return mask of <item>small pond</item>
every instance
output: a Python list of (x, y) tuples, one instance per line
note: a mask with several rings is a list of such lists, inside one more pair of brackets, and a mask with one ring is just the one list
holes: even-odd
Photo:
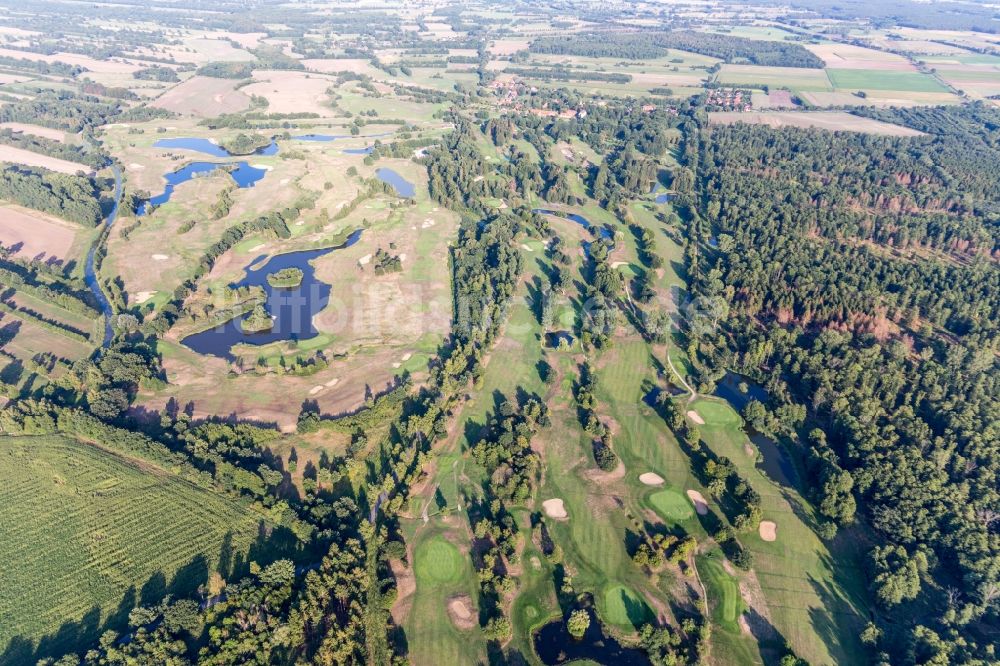
[[(255, 333), (245, 333), (240, 324), (248, 315), (244, 314), (208, 330), (190, 335), (181, 341), (184, 345), (198, 353), (230, 358), (232, 347), (239, 344), (263, 345), (282, 340), (307, 340), (319, 334), (313, 325), (313, 317), (328, 306), (331, 286), (317, 279), (311, 261), (326, 254), (356, 244), (362, 233), (360, 229), (351, 234), (343, 244), (335, 247), (299, 251), (276, 255), (268, 259), (264, 256), (255, 257), (245, 268), (246, 276), (230, 287), (261, 286), (266, 294), (265, 307), (272, 316), (273, 324), (271, 330)], [(301, 284), (293, 288), (272, 287), (267, 281), (267, 275), (291, 267), (302, 269), (303, 275)]]
[(542, 663), (548, 666), (555, 666), (579, 659), (589, 659), (602, 664), (620, 666), (649, 666), (650, 662), (646, 653), (641, 649), (624, 647), (614, 638), (603, 634), (600, 624), (591, 612), (591, 622), (585, 635), (579, 640), (570, 636), (563, 620), (554, 621), (545, 625), (535, 633), (533, 638), (534, 648)]
[(176, 171), (169, 173), (164, 176), (167, 182), (164, 192), (151, 198), (140, 205), (137, 211), (138, 215), (144, 215), (150, 212), (150, 204), (154, 207), (162, 205), (170, 199), (176, 186), (197, 177), (205, 175), (221, 168), (228, 168), (230, 175), (240, 188), (252, 187), (266, 175), (267, 169), (255, 167), (244, 161), (230, 163), (194, 162), (189, 164)]
[(356, 155), (367, 155), (371, 154), (374, 150), (374, 146), (369, 146), (364, 148), (346, 149), (343, 151), (345, 154)]
[(655, 195), (655, 203), (660, 204), (666, 203), (672, 200), (675, 195), (668, 193), (662, 193), (656, 194), (663, 188), (662, 183), (656, 182), (652, 188), (650, 193)]
[(561, 345), (565, 344), (566, 347), (571, 347), (575, 341), (574, 337), (569, 331), (554, 331), (546, 333), (546, 338), (548, 345), (552, 348), (558, 349)]
[[(154, 147), (192, 150), (216, 157), (234, 157), (226, 149), (209, 139), (193, 137), (182, 137), (176, 138), (160, 139), (154, 143)], [(273, 139), (270, 144), (253, 151), (252, 155), (259, 155), (270, 156), (278, 153), (278, 145)]]
[(380, 168), (376, 170), (376, 177), (394, 188), (398, 195), (405, 198), (412, 198), (415, 194), (415, 186), (398, 173), (391, 169), (387, 168)]
[[(794, 463), (782, 446), (770, 438), (752, 430), (748, 436), (761, 453), (762, 461), (759, 466), (773, 480), (788, 487), (798, 487), (799, 476)], [(768, 396), (763, 387), (736, 373), (728, 372), (716, 387), (715, 395), (727, 401), (736, 410), (741, 412), (750, 401), (754, 400), (766, 404)], [(746, 382), (747, 392), (743, 393), (739, 389), (740, 382)]]
[(565, 218), (576, 223), (592, 233), (596, 232), (601, 238), (611, 240), (614, 235), (612, 230), (604, 226), (593, 225), (591, 222), (581, 215), (574, 213), (564, 213), (552, 210), (538, 208), (531, 211), (538, 214), (547, 215)]

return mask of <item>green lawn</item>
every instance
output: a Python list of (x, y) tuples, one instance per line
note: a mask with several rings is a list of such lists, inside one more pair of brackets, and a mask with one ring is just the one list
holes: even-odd
[(675, 489), (670, 488), (653, 493), (648, 500), (656, 512), (665, 520), (672, 523), (682, 522), (691, 519), (695, 515), (691, 501), (681, 492)]
[(415, 570), (418, 581), (429, 584), (453, 582), (460, 579), (463, 567), (461, 555), (456, 547), (442, 538), (436, 537), (423, 543), (417, 551), (416, 556)]
[(837, 69), (826, 69), (827, 74), (836, 89), (843, 90), (877, 90), (919, 92), (938, 92), (945, 93), (950, 91), (930, 76), (917, 72), (882, 71), (874, 70)]
[(640, 595), (626, 586), (618, 584), (607, 588), (603, 597), (602, 617), (615, 626), (630, 631), (638, 628), (654, 619), (652, 611)]

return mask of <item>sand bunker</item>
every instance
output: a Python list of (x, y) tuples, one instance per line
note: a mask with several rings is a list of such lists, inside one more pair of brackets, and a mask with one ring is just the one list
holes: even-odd
[(568, 515), (565, 509), (563, 500), (558, 498), (543, 501), (543, 508), (545, 512), (549, 517), (557, 519), (564, 519), (568, 517)]
[(707, 502), (701, 493), (690, 489), (685, 492), (694, 505), (696, 512), (700, 515), (706, 515), (708, 512), (708, 506)]
[(135, 299), (135, 304), (140, 304), (144, 303), (152, 298), (157, 292), (155, 291), (141, 291), (136, 294)]
[(521, 248), (525, 250), (525, 251), (532, 252), (533, 250), (529, 245), (525, 244), (521, 244)]
[(768, 542), (772, 542), (776, 540), (776, 533), (777, 525), (772, 521), (761, 521), (759, 525), (759, 534), (762, 540)]
[(639, 478), (640, 482), (649, 486), (658, 486), (664, 484), (665, 480), (658, 474), (651, 472), (647, 472), (640, 475)]
[(471, 608), (471, 599), (466, 595), (453, 598), (448, 601), (447, 608), (450, 619), (455, 626), (460, 629), (471, 629), (476, 623)]
[(254, 252), (259, 250), (265, 247), (265, 244), (261, 243), (249, 249), (249, 252)]
[(361, 265), (366, 265), (371, 261), (372, 255), (370, 254), (366, 254), (358, 260), (358, 264)]
[(405, 362), (412, 358), (412, 352), (407, 352), (401, 357), (401, 361)]
[(629, 262), (623, 261), (616, 261), (611, 264), (611, 267), (616, 269), (622, 266), (627, 266)]
[(331, 380), (327, 381), (324, 385), (327, 387), (331, 387), (335, 385), (339, 382), (339, 378), (332, 378)]
[(152, 257), (151, 258), (156, 261), (164, 261), (170, 258), (168, 255), (160, 254), (154, 254), (150, 256)]
[(319, 385), (312, 387), (309, 391), (309, 395), (315, 395), (317, 394), (324, 389), (324, 385)]
[(704, 425), (705, 423), (704, 419), (694, 410), (689, 410), (687, 413), (687, 417), (689, 418), (697, 424)]

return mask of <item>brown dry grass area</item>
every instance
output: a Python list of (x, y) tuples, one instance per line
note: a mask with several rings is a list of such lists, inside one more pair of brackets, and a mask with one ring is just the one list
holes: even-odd
[(287, 113), (312, 112), (324, 116), (334, 116), (334, 109), (328, 104), (329, 98), (325, 91), (333, 84), (333, 79), (322, 75), (291, 71), (265, 71), (254, 71), (253, 76), (255, 82), (243, 88), (244, 94), (265, 97), (269, 103), (267, 110), (270, 113)]
[(871, 91), (866, 98), (860, 98), (850, 93), (844, 92), (812, 91), (799, 93), (802, 98), (814, 106), (865, 106), (886, 107), (890, 106), (911, 107), (915, 106), (958, 103), (960, 99), (952, 93), (942, 92), (933, 93), (927, 92), (912, 92), (900, 93), (880, 91)]
[(62, 130), (30, 124), (15, 122), (5, 122), (0, 124), (0, 129), (9, 129), (15, 132), (20, 132), (62, 142), (66, 140), (66, 133)]
[(168, 110), (176, 113), (204, 117), (214, 117), (224, 113), (233, 113), (248, 108), (250, 101), (248, 96), (234, 87), (239, 81), (199, 76), (194, 76), (170, 89), (154, 101), (151, 106)]
[[(399, 224), (388, 228), (373, 227), (365, 231), (360, 241), (352, 247), (326, 255), (317, 260), (317, 278), (333, 286), (330, 305), (313, 320), (319, 330), (333, 334), (345, 344), (411, 344), (425, 334), (444, 334), (450, 326), (451, 308), (447, 263), (435, 259), (446, 256), (446, 241), (454, 235), (456, 223), (453, 215), (442, 216), (440, 211), (431, 218), (414, 210), (406, 213)], [(370, 259), (379, 247), (402, 258), (403, 271), (376, 276)], [(360, 213), (366, 216), (377, 214), (362, 207)], [(427, 219), (436, 220), (434, 226), (423, 228)], [(369, 258), (369, 263), (361, 265), (360, 260)]]
[(86, 165), (69, 161), (6, 145), (0, 145), (0, 161), (8, 162), (43, 168), (58, 172), (69, 174), (74, 174), (78, 172), (93, 173), (93, 169)]
[(54, 260), (61, 263), (77, 258), (72, 250), (83, 227), (43, 213), (14, 205), (1, 205), (0, 210), (0, 242), (5, 247), (19, 246), (17, 253), (20, 257), (42, 260)]
[(350, 72), (360, 74), (366, 74), (375, 78), (386, 78), (386, 74), (380, 70), (375, 69), (368, 60), (362, 59), (305, 59), (301, 61), (307, 70), (324, 73)]
[[(416, 590), (415, 576), (412, 567), (406, 566), (404, 562), (397, 560), (389, 560), (390, 568), (396, 581), (397, 597), (390, 611), (396, 625), (403, 626), (413, 604), (413, 595)], [(412, 547), (408, 546), (408, 560), (413, 561)]]
[(141, 67), (118, 59), (98, 60), (85, 55), (61, 52), (53, 54), (45, 54), (1, 48), (0, 55), (20, 59), (25, 59), (33, 61), (40, 61), (49, 63), (58, 62), (84, 67), (91, 72), (100, 73), (125, 73), (130, 74)]
[(923, 133), (911, 128), (857, 116), (844, 112), (837, 111), (795, 112), (770, 111), (766, 112), (709, 112), (710, 124), (732, 124), (737, 123), (760, 124), (775, 128), (785, 127), (816, 128), (832, 131), (847, 131), (903, 137), (919, 136)]
[(900, 71), (917, 72), (916, 67), (908, 60), (902, 56), (882, 51), (851, 45), (836, 43), (832, 44), (805, 45), (806, 48), (822, 59), (828, 68), (853, 69), (862, 69), (882, 71)]
[(499, 56), (509, 56), (519, 51), (527, 49), (530, 44), (530, 40), (524, 39), (500, 39), (491, 42), (489, 48), (491, 54)]
[(50, 352), (61, 358), (68, 359), (72, 361), (88, 356), (93, 350), (93, 346), (83, 342), (51, 331), (36, 324), (28, 317), (22, 318), (4, 311), (0, 316), (0, 329), (5, 329), (9, 326), (16, 331), (15, 338), (4, 345), (4, 350), (23, 360), (31, 359), (36, 353)]

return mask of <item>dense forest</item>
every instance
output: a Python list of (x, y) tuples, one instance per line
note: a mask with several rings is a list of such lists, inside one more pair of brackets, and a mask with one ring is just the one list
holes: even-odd
[(696, 243), (686, 255), (702, 305), (725, 302), (722, 334), (707, 326), (688, 326), (688, 348), (698, 365), (703, 386), (711, 386), (728, 366), (759, 380), (769, 390), (771, 415), (758, 426), (799, 438), (827, 536), (862, 521), (873, 528), (869, 557), (872, 590), (882, 609), (870, 641), (894, 660), (910, 654), (920, 663), (985, 663), (993, 654), (986, 628), (997, 621), (1000, 578), (996, 509), (1000, 484), (1000, 407), (997, 365), (1000, 270), (997, 265), (999, 180), (996, 169), (998, 112), (981, 104), (958, 108), (865, 112), (922, 130), (926, 137), (896, 138), (743, 125), (704, 127), (689, 163), (698, 166), (698, 210), (690, 221)]
[(533, 41), (530, 47), (531, 52), (594, 57), (611, 57), (641, 60), (667, 56), (669, 49), (682, 50), (718, 58), (728, 63), (746, 62), (757, 65), (814, 68), (823, 68), (823, 61), (799, 44), (773, 41), (754, 40), (731, 35), (683, 30), (666, 32), (590, 32), (539, 38)]
[(94, 180), (85, 176), (57, 173), (38, 168), (30, 168), (7, 164), (0, 167), (0, 197), (26, 207), (52, 214), (74, 222), (94, 227), (100, 222), (103, 216), (100, 197), (101, 191)]

